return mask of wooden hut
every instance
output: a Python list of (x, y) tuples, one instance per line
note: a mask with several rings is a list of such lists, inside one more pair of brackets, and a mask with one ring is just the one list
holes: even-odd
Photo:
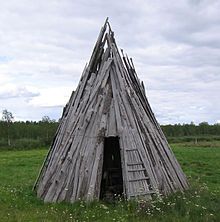
[(182, 191), (188, 187), (187, 180), (168, 143), (151, 109), (146, 96), (143, 83), (138, 78), (132, 60), (118, 50), (114, 36), (107, 19), (99, 35), (89, 63), (85, 68), (76, 91), (72, 94), (65, 108), (52, 144), (38, 177), (34, 187), (38, 197), (47, 202), (58, 202), (62, 201), (73, 202), (79, 199), (87, 200), (102, 199), (114, 195), (122, 195), (127, 199), (140, 196), (150, 200), (154, 194), (160, 193), (165, 195), (178, 190)]

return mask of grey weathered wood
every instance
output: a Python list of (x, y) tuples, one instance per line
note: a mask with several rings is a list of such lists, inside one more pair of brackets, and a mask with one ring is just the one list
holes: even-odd
[(130, 179), (129, 182), (132, 182), (144, 180), (148, 180), (150, 178), (148, 177), (144, 177), (140, 178)]
[(122, 58), (118, 49), (108, 19), (105, 23), (101, 30), (90, 60), (84, 70), (78, 86), (75, 92), (71, 94), (69, 101), (63, 111), (62, 117), (53, 142), (44, 162), (34, 186), (38, 196), (46, 202), (58, 202), (63, 201), (74, 202), (79, 199), (92, 200), (99, 198), (102, 175), (104, 141), (104, 137), (115, 136), (119, 137), (123, 182), (123, 192), (126, 198), (130, 198), (143, 196), (145, 199), (150, 200), (152, 195), (159, 193), (167, 195), (178, 190), (182, 191), (188, 188), (187, 180), (168, 143), (154, 115), (147, 99), (144, 86), (138, 77), (132, 59), (122, 52)]
[(145, 171), (147, 169), (143, 168), (139, 168), (141, 169), (128, 169), (128, 172), (132, 172)]

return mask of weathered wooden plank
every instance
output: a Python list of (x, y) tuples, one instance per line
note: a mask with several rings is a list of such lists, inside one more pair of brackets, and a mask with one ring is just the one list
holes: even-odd
[(134, 182), (138, 181), (147, 180), (150, 178), (148, 177), (144, 177), (140, 178), (130, 179), (129, 182)]
[[(128, 172), (132, 172), (145, 171), (147, 169), (143, 168), (139, 168), (141, 169), (128, 169)], [(135, 165), (136, 165), (136, 164), (135, 163)]]

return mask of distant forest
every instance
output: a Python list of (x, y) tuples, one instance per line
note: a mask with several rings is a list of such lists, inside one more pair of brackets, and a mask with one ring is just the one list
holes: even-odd
[[(21, 149), (38, 148), (49, 147), (53, 138), (59, 123), (54, 120), (52, 120), (48, 117), (43, 117), (41, 121), (36, 122), (34, 121), (30, 121), (22, 122), (18, 121), (14, 122), (0, 121), (0, 149)], [(194, 123), (188, 124), (162, 125), (161, 127), (169, 142), (187, 142), (201, 140), (205, 141), (214, 140), (220, 140), (220, 124), (209, 125), (207, 122), (203, 122), (198, 125), (192, 124)]]

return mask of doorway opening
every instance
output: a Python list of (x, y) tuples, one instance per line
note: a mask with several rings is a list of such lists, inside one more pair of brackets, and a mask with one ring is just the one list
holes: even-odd
[(113, 200), (121, 195), (122, 197), (123, 189), (122, 169), (121, 164), (121, 157), (120, 152), (119, 137), (106, 137), (104, 141), (104, 151), (103, 164), (102, 175), (101, 186), (100, 199), (109, 200)]

